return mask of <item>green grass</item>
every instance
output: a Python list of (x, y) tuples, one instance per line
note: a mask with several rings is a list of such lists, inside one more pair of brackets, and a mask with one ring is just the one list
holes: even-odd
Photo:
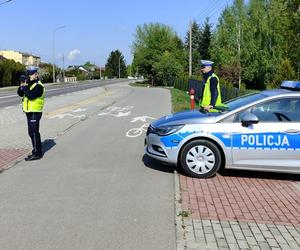
[[(172, 105), (172, 112), (176, 112), (184, 110), (189, 110), (190, 108), (190, 98), (186, 91), (178, 90), (179, 89), (172, 88), (171, 90), (170, 88), (171, 93)], [(196, 103), (195, 106), (197, 105)]]

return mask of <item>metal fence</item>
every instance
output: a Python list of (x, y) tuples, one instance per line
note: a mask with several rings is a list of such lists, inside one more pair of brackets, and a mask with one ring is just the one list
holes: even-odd
[[(176, 88), (185, 91), (190, 91), (191, 87), (195, 90), (195, 99), (198, 103), (201, 98), (203, 90), (204, 84), (200, 81), (195, 79), (183, 78), (177, 78), (174, 82), (174, 88)], [(232, 86), (228, 86), (228, 84), (223, 85), (221, 80), (220, 86), (221, 84), (221, 91), (222, 101), (224, 102), (230, 99), (252, 92), (252, 90), (241, 90)]]

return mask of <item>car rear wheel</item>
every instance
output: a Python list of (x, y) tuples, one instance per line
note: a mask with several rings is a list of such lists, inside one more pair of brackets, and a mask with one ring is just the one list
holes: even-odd
[(213, 176), (217, 172), (221, 165), (221, 155), (220, 151), (215, 144), (209, 141), (200, 139), (189, 142), (185, 145), (182, 151), (180, 158), (180, 162), (183, 169), (189, 176), (199, 178), (205, 178)]

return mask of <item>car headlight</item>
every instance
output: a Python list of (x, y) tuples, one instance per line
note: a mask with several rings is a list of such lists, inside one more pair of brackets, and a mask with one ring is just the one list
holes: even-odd
[(167, 126), (162, 126), (154, 128), (152, 132), (157, 134), (161, 136), (165, 136), (176, 132), (181, 129), (184, 125), (171, 125)]

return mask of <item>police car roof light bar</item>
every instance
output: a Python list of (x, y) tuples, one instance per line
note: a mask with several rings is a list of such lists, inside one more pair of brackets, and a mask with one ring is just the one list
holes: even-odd
[(300, 81), (283, 81), (281, 84), (281, 88), (286, 89), (296, 90), (300, 91)]

